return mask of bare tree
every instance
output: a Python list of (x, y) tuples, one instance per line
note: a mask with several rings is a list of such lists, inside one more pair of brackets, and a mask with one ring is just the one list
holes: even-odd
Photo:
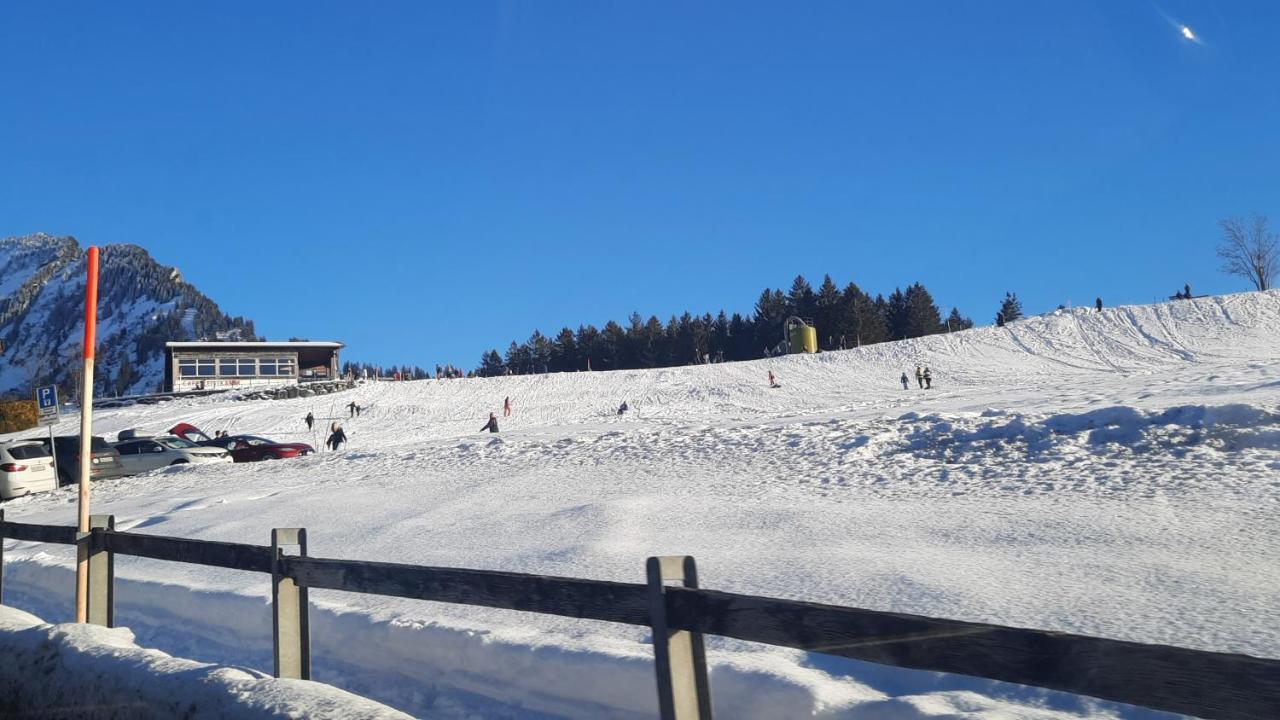
[(1223, 263), (1221, 268), (1223, 272), (1245, 278), (1259, 290), (1267, 290), (1273, 287), (1280, 268), (1280, 235), (1268, 231), (1268, 217), (1255, 214), (1246, 221), (1239, 218), (1230, 218), (1219, 221), (1224, 236), (1216, 251)]

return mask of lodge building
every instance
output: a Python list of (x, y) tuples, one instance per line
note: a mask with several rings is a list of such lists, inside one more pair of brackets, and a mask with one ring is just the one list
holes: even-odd
[(336, 379), (339, 374), (339, 351), (345, 344), (338, 342), (264, 342), (198, 341), (198, 342), (166, 342), (165, 375), (165, 392), (175, 392), (267, 386)]

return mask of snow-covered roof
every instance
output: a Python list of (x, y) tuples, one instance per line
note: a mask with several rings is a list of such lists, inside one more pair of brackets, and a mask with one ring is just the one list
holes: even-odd
[(172, 341), (166, 343), (166, 348), (181, 349), (242, 348), (248, 349), (259, 348), (295, 347), (330, 348), (336, 349), (345, 347), (344, 343), (333, 341), (238, 341)]

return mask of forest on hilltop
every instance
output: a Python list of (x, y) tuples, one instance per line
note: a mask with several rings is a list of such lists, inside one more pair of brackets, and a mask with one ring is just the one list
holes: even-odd
[(750, 315), (719, 313), (673, 315), (664, 323), (652, 314), (647, 320), (633, 312), (624, 323), (610, 319), (601, 329), (589, 324), (547, 335), (536, 329), (525, 342), (512, 341), (503, 355), (495, 349), (484, 352), (475, 374), (481, 376), (579, 370), (608, 370), (668, 367), (702, 363), (758, 359), (782, 351), (784, 324), (789, 317), (798, 316), (815, 325), (821, 350), (833, 350), (971, 328), (974, 323), (954, 308), (943, 318), (931, 293), (918, 282), (890, 294), (871, 297), (851, 281), (841, 290), (828, 274), (816, 291), (803, 276), (797, 276), (788, 292), (767, 288), (761, 292)]

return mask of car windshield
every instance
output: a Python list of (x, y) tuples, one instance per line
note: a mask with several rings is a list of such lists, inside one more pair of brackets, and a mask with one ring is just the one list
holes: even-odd
[(167, 438), (158, 441), (165, 446), (174, 449), (183, 449), (196, 448), (200, 447), (194, 443), (184, 439), (178, 438)]
[(242, 441), (249, 445), (254, 446), (272, 445), (277, 444), (273, 441), (265, 438), (251, 436), (242, 438)]

